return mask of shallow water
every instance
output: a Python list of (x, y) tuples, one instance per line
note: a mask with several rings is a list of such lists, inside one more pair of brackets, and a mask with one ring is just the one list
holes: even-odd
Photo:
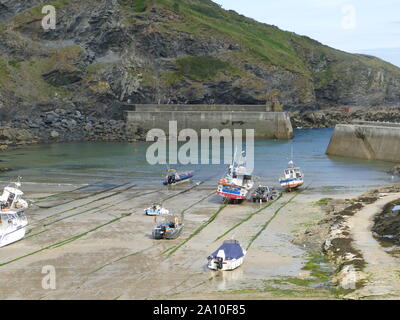
[[(166, 170), (166, 165), (158, 165), (152, 166), (147, 163), (145, 154), (150, 143), (140, 142), (129, 143), (121, 142), (75, 142), (71, 143), (36, 145), (0, 152), (1, 166), (13, 168), (14, 171), (1, 175), (0, 182), (7, 182), (16, 176), (21, 175), (25, 183), (67, 184), (116, 183), (134, 182), (138, 185), (160, 185)], [(310, 189), (320, 193), (361, 192), (380, 185), (398, 182), (399, 180), (386, 173), (394, 164), (386, 162), (362, 160), (327, 156), (325, 152), (333, 131), (332, 127), (327, 129), (308, 129), (296, 130), (294, 140), (256, 140), (255, 145), (255, 175), (260, 177), (261, 182), (273, 185), (278, 185), (278, 179), (290, 158), (292, 145), (295, 163), (304, 170), (306, 184), (311, 183)], [(225, 164), (218, 165), (177, 165), (173, 167), (179, 170), (195, 170), (195, 181), (206, 181), (205, 185), (214, 185), (224, 172), (226, 168)]]

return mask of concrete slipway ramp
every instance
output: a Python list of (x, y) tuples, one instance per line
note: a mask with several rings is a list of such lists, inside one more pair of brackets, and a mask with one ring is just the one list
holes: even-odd
[(400, 268), (400, 263), (398, 259), (386, 253), (377, 240), (373, 236), (371, 229), (373, 224), (373, 219), (376, 214), (382, 211), (385, 205), (395, 200), (400, 198), (400, 192), (393, 194), (385, 194), (379, 200), (372, 204), (367, 205), (350, 218), (348, 225), (354, 241), (353, 242), (354, 247), (361, 252), (366, 264), (364, 271), (367, 275), (368, 279), (365, 286), (347, 297), (349, 298), (358, 299), (366, 298), (369, 299), (399, 299), (400, 295), (400, 278), (399, 274)]

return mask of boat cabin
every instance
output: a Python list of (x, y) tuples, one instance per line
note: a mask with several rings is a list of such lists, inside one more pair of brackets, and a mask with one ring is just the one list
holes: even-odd
[(17, 204), (21, 198), (23, 194), (24, 193), (20, 190), (12, 187), (5, 187), (3, 193), (0, 197), (0, 209), (15, 209), (17, 206)]
[(302, 176), (303, 176), (301, 171), (300, 168), (296, 167), (292, 167), (294, 168), (289, 168), (284, 171), (285, 177), (286, 178), (294, 179), (295, 178), (302, 178)]

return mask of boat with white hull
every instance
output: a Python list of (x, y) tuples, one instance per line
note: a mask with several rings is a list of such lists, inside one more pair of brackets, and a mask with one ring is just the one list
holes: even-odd
[(284, 172), (284, 176), (279, 179), (279, 180), (281, 187), (290, 191), (294, 189), (296, 189), (304, 184), (304, 175), (300, 168), (295, 166), (294, 162), (290, 161), (287, 168)]
[(25, 237), (27, 223), (28, 225), (27, 219), (23, 211), (15, 211), (7, 209), (0, 210), (0, 248), (20, 240)]
[(14, 183), (14, 187), (10, 186), (4, 187), (3, 193), (0, 197), (0, 247), (3, 247), (24, 238), (26, 231), (26, 227), (28, 223), (24, 210), (28, 208), (28, 202), (22, 199), (23, 193), (20, 189), (21, 183), (19, 182)]
[(0, 197), (0, 209), (7, 209), (7, 208), (11, 210), (17, 209), (18, 210), (23, 209), (27, 209), (28, 207), (28, 202), (21, 198), (25, 194), (20, 190), (21, 184), (19, 181), (14, 183), (14, 186), (6, 186), (3, 191), (2, 195)]
[(233, 270), (237, 268), (243, 264), (245, 255), (246, 255), (246, 250), (241, 247), (239, 241), (235, 240), (226, 240), (219, 248), (208, 257), (208, 268), (212, 270), (216, 270), (227, 271)]
[(241, 161), (234, 161), (229, 167), (228, 172), (224, 178), (220, 179), (217, 190), (217, 194), (221, 196), (226, 199), (237, 201), (242, 201), (246, 199), (250, 190), (253, 188), (254, 183), (252, 175), (247, 169), (246, 165), (246, 161), (242, 152), (242, 157)]
[(157, 204), (153, 204), (152, 206), (144, 210), (145, 214), (145, 215), (150, 216), (157, 216), (166, 215), (170, 215), (170, 214), (169, 210), (166, 209)]

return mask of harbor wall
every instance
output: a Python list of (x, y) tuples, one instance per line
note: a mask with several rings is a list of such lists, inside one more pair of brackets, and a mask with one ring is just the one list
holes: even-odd
[(336, 126), (328, 147), (326, 153), (330, 155), (349, 157), (372, 160), (380, 160), (394, 162), (400, 162), (400, 123), (366, 122), (359, 121), (351, 124), (341, 124)]
[(131, 134), (135, 134), (139, 130), (143, 130), (147, 132), (155, 127), (164, 130), (167, 134), (169, 130), (169, 121), (177, 121), (178, 131), (187, 128), (193, 129), (200, 134), (202, 129), (216, 129), (221, 130), (226, 128), (231, 129), (255, 129), (255, 138), (264, 138), (289, 139), (293, 137), (293, 130), (288, 112), (274, 112), (266, 111), (266, 105), (162, 105), (158, 105), (131, 105), (126, 112), (126, 128)]

